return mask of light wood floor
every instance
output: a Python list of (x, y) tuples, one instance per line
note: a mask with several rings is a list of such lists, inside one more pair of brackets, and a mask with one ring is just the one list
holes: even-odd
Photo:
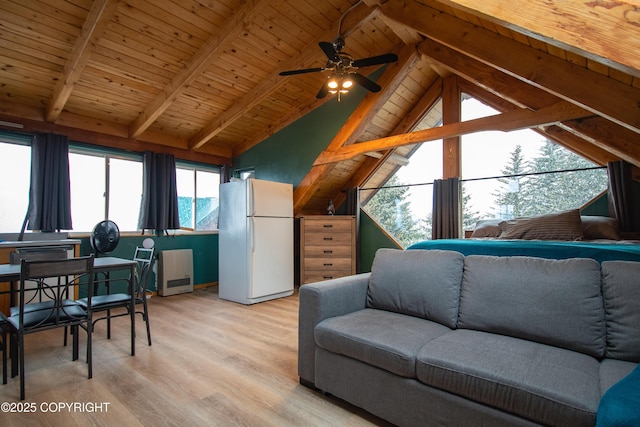
[[(81, 333), (81, 360), (72, 363), (70, 347), (62, 347), (62, 331), (49, 331), (28, 336), (26, 344), (26, 403), (36, 407), (36, 413), (0, 413), (0, 426), (46, 425), (83, 426), (89, 425), (120, 426), (358, 426), (387, 425), (382, 421), (341, 401), (299, 385), (297, 373), (297, 326), (298, 296), (294, 296), (247, 306), (218, 299), (216, 287), (164, 298), (156, 295), (149, 300), (153, 345), (147, 347), (143, 321), (137, 316), (136, 356), (130, 357), (128, 317), (113, 320), (111, 341), (106, 339), (106, 323), (98, 322), (94, 336), (94, 379), (88, 380), (83, 350), (86, 341)], [(44, 412), (42, 408), (55, 410), (61, 407), (54, 402), (78, 403), (90, 410), (89, 404), (107, 402), (107, 411), (95, 412), (60, 409), (57, 413)], [(19, 381), (17, 376), (0, 388), (0, 402), (19, 403)]]

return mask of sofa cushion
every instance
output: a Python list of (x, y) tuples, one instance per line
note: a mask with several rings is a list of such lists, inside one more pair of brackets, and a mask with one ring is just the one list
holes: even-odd
[(456, 326), (458, 311), (460, 286), (464, 262), (464, 256), (458, 252), (441, 250), (415, 250), (407, 251), (391, 249), (379, 249), (374, 257), (369, 285), (367, 303), (368, 307), (411, 315), (438, 322), (451, 328)]
[(605, 349), (605, 327), (603, 301), (601, 293), (600, 266), (597, 261), (590, 259), (577, 259), (555, 260), (530, 257), (501, 257), (473, 255), (466, 257), (462, 284), (458, 328), (472, 329), (518, 337), (582, 352), (597, 357), (602, 357)]
[(431, 340), (451, 330), (440, 324), (419, 318), (386, 311), (373, 309), (365, 309), (345, 315), (326, 319), (318, 324), (315, 329), (316, 344), (326, 350), (353, 358), (404, 377), (415, 378), (415, 358), (418, 351), (422, 346)]
[(607, 340), (606, 357), (620, 359), (635, 362), (640, 362), (640, 283), (638, 279), (640, 275), (640, 263), (627, 261), (608, 261), (602, 263), (602, 281), (606, 322), (606, 336)]
[(640, 388), (640, 366), (638, 366), (632, 372), (610, 388), (601, 399), (597, 413), (597, 420), (596, 427), (636, 427), (640, 425), (640, 393), (637, 392)]
[(417, 378), (420, 382), (520, 416), (541, 424), (561, 426), (576, 426), (593, 425), (600, 397), (598, 383), (599, 363), (595, 358), (581, 353), (516, 338), (469, 330), (455, 330), (431, 341), (419, 351), (416, 363)]
[(603, 359), (600, 364), (600, 372), (599, 376), (600, 384), (600, 392), (601, 396), (611, 387), (623, 378), (631, 373), (638, 364), (631, 362), (614, 359)]

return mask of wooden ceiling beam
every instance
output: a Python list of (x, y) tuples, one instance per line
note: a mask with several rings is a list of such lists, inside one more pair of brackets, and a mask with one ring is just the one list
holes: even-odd
[(444, 68), (450, 72), (459, 76), (464, 80), (468, 81), (490, 93), (494, 94), (510, 103), (521, 108), (537, 109), (557, 103), (561, 99), (556, 96), (533, 86), (516, 78), (465, 55), (436, 41), (428, 39), (418, 45), (418, 51), (432, 62), (437, 63), (438, 67)]
[[(378, 110), (392, 95), (419, 59), (415, 46), (406, 46), (398, 53), (399, 61), (387, 65), (384, 72), (377, 82), (383, 89), (377, 93), (368, 93), (340, 130), (329, 144), (326, 150), (335, 150), (347, 144), (353, 144), (368, 124), (368, 120), (372, 118)], [(318, 166), (313, 166), (294, 191), (294, 211), (298, 212), (311, 198), (320, 184), (320, 179), (330, 172), (333, 166), (328, 164), (323, 164)]]
[[(598, 165), (602, 165), (612, 160), (618, 160), (620, 159), (606, 150), (586, 142), (584, 139), (555, 125), (543, 128), (537, 127), (531, 130), (559, 144), (573, 152)], [(459, 83), (461, 90), (497, 110), (503, 112), (516, 110), (518, 107), (495, 94), (487, 91), (471, 83), (461, 79)], [(531, 88), (537, 90), (539, 89)]]
[(505, 132), (531, 128), (537, 126), (544, 126), (568, 120), (592, 116), (591, 112), (565, 101), (561, 101), (556, 104), (534, 111), (523, 109), (462, 122), (445, 125), (405, 134), (397, 135), (343, 147), (332, 151), (328, 150), (320, 154), (313, 166), (317, 166), (346, 160), (367, 152), (383, 150), (395, 147), (484, 131), (501, 131)]
[(51, 98), (48, 103), (45, 114), (45, 120), (51, 123), (55, 123), (69, 98), (87, 63), (91, 52), (96, 43), (96, 41), (103, 33), (106, 26), (110, 20), (117, 7), (118, 0), (95, 0), (92, 5), (88, 15), (83, 25), (80, 36), (76, 40), (69, 57), (66, 61), (61, 75), (58, 79), (53, 90)]
[[(515, 109), (509, 105), (535, 109), (548, 105), (552, 102), (558, 102), (560, 98), (505, 74), (436, 42), (429, 40), (424, 42), (418, 47), (419, 51), (461, 77), (485, 92), (474, 91), (470, 85), (461, 84), (467, 91), (483, 100), (488, 102), (491, 106), (502, 112)], [(572, 120), (558, 125), (582, 139), (584, 147), (578, 149), (576, 138), (570, 137), (565, 145), (560, 137), (564, 134), (556, 131), (550, 137), (575, 152), (599, 164), (604, 164), (611, 159), (611, 154), (605, 154), (604, 150), (608, 150), (620, 159), (628, 159), (638, 158), (639, 153), (633, 142), (638, 140), (639, 134), (603, 118), (593, 118), (582, 120)], [(490, 100), (492, 94), (504, 100), (508, 104), (500, 103), (497, 99)], [(601, 148), (595, 151), (588, 148), (593, 144)], [(546, 136), (545, 132), (539, 129), (533, 129)], [(598, 153), (602, 154), (601, 158), (594, 158)], [(502, 108), (495, 107), (499, 104), (503, 104)]]
[[(322, 34), (304, 48), (300, 54), (283, 63), (280, 67), (240, 99), (233, 103), (231, 107), (219, 115), (195, 135), (189, 139), (189, 147), (194, 150), (199, 148), (222, 131), (249, 110), (263, 101), (273, 92), (277, 90), (286, 83), (287, 78), (279, 75), (280, 71), (307, 67), (319, 58), (323, 54), (318, 47), (319, 42), (334, 38), (338, 28), (332, 28)], [(370, 19), (371, 19), (379, 12), (361, 5), (349, 13), (343, 25), (343, 36), (347, 36), (354, 32)], [(245, 144), (242, 151), (246, 151), (249, 147)]]
[(426, 36), (479, 61), (568, 101), (630, 129), (640, 133), (640, 89), (544, 52), (444, 13), (413, 0), (388, 2), (380, 6), (382, 13), (388, 18), (404, 24)]
[[(570, 132), (596, 146), (613, 154), (621, 159), (625, 160), (637, 166), (640, 166), (640, 144), (637, 143), (639, 135), (625, 128), (623, 128), (601, 117), (592, 117), (580, 120), (574, 120), (558, 124), (558, 127)], [(606, 164), (604, 158), (599, 164)]]
[(600, 1), (582, 0), (546, 2), (539, 2), (528, 0), (494, 0), (488, 1), (466, 0), (439, 0), (445, 4), (543, 42), (571, 52), (640, 78), (640, 27), (638, 23), (638, 5), (627, 1), (604, 2)]
[(173, 76), (169, 84), (163, 88), (157, 96), (150, 102), (129, 127), (129, 137), (137, 138), (148, 129), (151, 124), (183, 93), (185, 89), (209, 67), (212, 61), (217, 58), (227, 44), (239, 38), (244, 30), (246, 23), (252, 21), (270, 5), (268, 0), (247, 0), (237, 10), (233, 16), (229, 18), (220, 32), (212, 35), (196, 53), (191, 59), (186, 67)]
[[(438, 101), (442, 95), (443, 87), (443, 80), (440, 78), (435, 81), (418, 101), (411, 110), (396, 126), (391, 133), (392, 135), (409, 132), (417, 126), (425, 115), (429, 112)], [(370, 158), (365, 161), (352, 176), (347, 184), (346, 188), (363, 186), (376, 172), (384, 163), (394, 155), (395, 148), (380, 153), (376, 152), (369, 153), (381, 156), (378, 159)], [(339, 207), (346, 197), (343, 192), (333, 200)], [(395, 172), (400, 167), (396, 167), (394, 171), (389, 175), (389, 179)]]

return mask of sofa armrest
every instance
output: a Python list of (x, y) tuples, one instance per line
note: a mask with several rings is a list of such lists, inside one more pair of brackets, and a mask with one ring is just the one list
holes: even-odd
[(338, 316), (364, 309), (366, 305), (368, 284), (370, 273), (354, 275), (300, 286), (299, 295), (299, 327), (298, 372), (301, 382), (315, 383), (315, 352), (316, 348), (314, 334), (315, 326), (323, 320), (327, 318)]

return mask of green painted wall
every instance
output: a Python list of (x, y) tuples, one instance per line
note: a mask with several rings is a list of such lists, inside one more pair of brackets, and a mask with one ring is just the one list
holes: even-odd
[(381, 248), (387, 248), (402, 249), (396, 242), (389, 238), (387, 234), (363, 211), (361, 209), (360, 222), (360, 266), (361, 272), (370, 272), (374, 257), (377, 250)]
[[(366, 90), (358, 87), (337, 101), (335, 97), (267, 139), (233, 159), (233, 170), (241, 170), (254, 167), (256, 178), (273, 181), (291, 183), (295, 188), (307, 174), (316, 158), (328, 145), (366, 95)], [(374, 81), (381, 71), (377, 71), (372, 77)]]
[[(136, 246), (142, 246), (142, 242), (145, 238), (149, 237), (153, 238), (156, 251), (156, 260), (158, 251), (166, 250), (191, 248), (193, 252), (194, 285), (216, 283), (218, 280), (218, 234), (195, 234), (191, 235), (162, 236), (158, 237), (154, 235), (134, 236), (121, 236), (118, 244), (115, 250), (107, 256), (111, 256), (129, 259), (133, 257)], [(88, 255), (93, 252), (88, 238), (81, 238), (81, 255)], [(149, 287), (150, 290), (156, 290), (155, 281), (155, 274), (150, 278)]]

